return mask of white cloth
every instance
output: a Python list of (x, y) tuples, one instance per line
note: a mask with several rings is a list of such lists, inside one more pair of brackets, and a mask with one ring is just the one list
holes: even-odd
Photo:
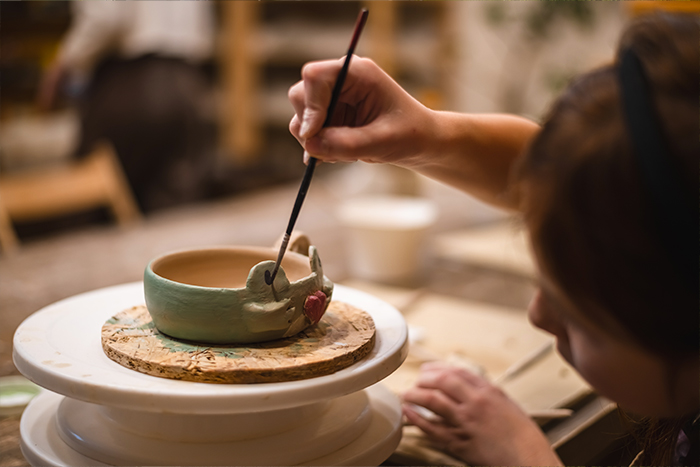
[(60, 59), (71, 71), (81, 74), (89, 74), (100, 58), (112, 53), (123, 58), (133, 58), (152, 53), (175, 58), (180, 58), (196, 64), (210, 57), (214, 47), (214, 18), (212, 1), (114, 1), (92, 0), (71, 2), (74, 19), (60, 50)]

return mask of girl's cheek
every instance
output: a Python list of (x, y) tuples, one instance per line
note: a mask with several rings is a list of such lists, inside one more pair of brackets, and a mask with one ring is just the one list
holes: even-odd
[(597, 348), (587, 339), (574, 332), (569, 343), (569, 347), (570, 357), (563, 356), (572, 365), (581, 376), (585, 380), (602, 395), (611, 398), (619, 396), (615, 388), (620, 380), (626, 385), (630, 382), (624, 382), (624, 378), (618, 377), (625, 372), (616, 371), (612, 371), (611, 367), (610, 356), (600, 355)]

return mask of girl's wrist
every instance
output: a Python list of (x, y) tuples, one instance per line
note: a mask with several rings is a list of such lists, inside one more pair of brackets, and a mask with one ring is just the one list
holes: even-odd
[(433, 168), (440, 165), (443, 158), (451, 152), (450, 147), (454, 143), (450, 141), (456, 134), (452, 124), (449, 120), (448, 112), (440, 111), (424, 108), (424, 115), (409, 132), (407, 144), (408, 148), (405, 156), (394, 164), (417, 172), (429, 175)]

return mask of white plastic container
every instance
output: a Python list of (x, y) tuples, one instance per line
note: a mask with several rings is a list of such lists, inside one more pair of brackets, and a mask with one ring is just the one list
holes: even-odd
[(22, 413), (24, 409), (33, 398), (41, 393), (41, 388), (24, 377), (12, 375), (14, 376), (8, 376), (0, 377), (0, 417), (14, 415)]
[(409, 284), (417, 281), (424, 258), (424, 243), (428, 229), (434, 224), (437, 216), (437, 210), (432, 202), (423, 198), (380, 195), (382, 196), (366, 196), (350, 200), (342, 204), (339, 211), (340, 222), (347, 228), (348, 246), (348, 264), (351, 277), (393, 284)]

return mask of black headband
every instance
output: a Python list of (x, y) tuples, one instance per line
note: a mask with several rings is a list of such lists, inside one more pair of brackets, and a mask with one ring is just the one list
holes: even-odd
[(690, 206), (684, 193), (678, 171), (672, 164), (667, 143), (662, 133), (658, 115), (653, 106), (649, 84), (643, 65), (637, 55), (629, 48), (621, 53), (619, 65), (619, 78), (624, 118), (640, 170), (643, 184), (648, 194), (650, 207), (658, 235), (670, 259), (688, 285), (694, 288), (699, 286), (698, 275), (700, 271), (698, 216), (696, 207)]

